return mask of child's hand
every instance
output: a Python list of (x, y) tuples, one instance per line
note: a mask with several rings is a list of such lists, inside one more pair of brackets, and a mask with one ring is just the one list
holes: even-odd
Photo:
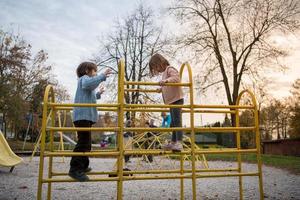
[(99, 93), (102, 94), (103, 94), (105, 90), (103, 86), (100, 86), (99, 89)]
[(159, 83), (160, 86), (166, 85), (164, 84), (167, 83), (167, 80), (163, 80), (159, 81)]
[(112, 70), (111, 69), (107, 69), (104, 73), (105, 76), (108, 77), (112, 74)]

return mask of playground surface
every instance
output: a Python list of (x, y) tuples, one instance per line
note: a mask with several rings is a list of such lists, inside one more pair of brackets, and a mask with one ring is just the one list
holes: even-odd
[[(23, 157), (24, 163), (17, 166), (13, 173), (9, 173), (9, 168), (0, 167), (0, 200), (29, 200), (36, 199), (38, 175), (39, 157), (34, 157), (33, 161), (29, 163), (29, 157)], [(86, 183), (54, 183), (52, 187), (52, 199), (92, 200), (97, 199), (107, 199), (111, 200), (116, 199), (116, 182), (90, 182)], [(124, 200), (173, 199), (179, 199), (180, 195), (180, 180), (144, 180), (142, 181), (128, 181), (124, 182)], [(263, 176), (265, 195), (265, 199), (300, 199), (300, 194), (299, 186), (300, 184), (300, 176), (281, 169), (267, 166), (263, 166)], [(238, 199), (239, 195), (238, 184), (238, 177), (227, 177), (225, 178), (211, 178), (197, 179), (197, 198), (202, 199)], [(259, 199), (258, 182), (256, 177), (244, 177), (244, 199)], [(116, 159), (109, 159), (91, 158), (91, 166), (96, 171), (107, 171), (112, 169)], [(55, 158), (54, 170), (60, 172), (67, 172), (69, 165), (69, 158), (65, 158), (64, 163), (61, 158)], [(210, 161), (209, 166), (213, 168), (235, 167), (236, 163), (221, 161)], [(179, 162), (175, 160), (166, 159), (162, 162), (164, 169), (172, 169), (179, 166)], [(192, 184), (190, 180), (185, 180), (185, 199), (192, 199)], [(243, 170), (251, 172), (257, 170), (257, 164), (243, 163)], [(150, 169), (159, 167), (155, 161), (153, 165), (142, 162), (140, 166), (144, 169)], [(126, 166), (134, 169), (136, 166), (137, 159), (135, 158)], [(155, 156), (155, 160), (160, 159)], [(47, 165), (48, 159), (45, 159)], [(184, 165), (189, 166), (187, 162)], [(48, 186), (45, 183), (43, 187)]]

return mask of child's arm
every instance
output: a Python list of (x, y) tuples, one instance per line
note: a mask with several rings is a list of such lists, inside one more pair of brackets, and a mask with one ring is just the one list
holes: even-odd
[(82, 81), (82, 88), (85, 89), (92, 90), (96, 89), (101, 82), (106, 80), (107, 77), (112, 73), (110, 69), (108, 69), (102, 74), (100, 74), (96, 76), (92, 77), (87, 76), (83, 76)]
[(180, 77), (178, 72), (175, 68), (171, 67), (169, 67), (167, 72), (168, 76), (168, 78), (164, 80), (166, 80), (166, 83), (176, 83), (180, 82)]
[(92, 90), (96, 89), (101, 82), (106, 80), (106, 78), (105, 74), (102, 74), (92, 77), (87, 76), (83, 76), (82, 81), (82, 88), (85, 89)]
[(180, 78), (178, 71), (176, 69), (172, 67), (171, 67), (166, 70), (168, 70), (167, 73), (168, 78), (160, 81), (159, 83), (160, 85), (164, 85), (166, 83), (179, 83), (181, 81)]

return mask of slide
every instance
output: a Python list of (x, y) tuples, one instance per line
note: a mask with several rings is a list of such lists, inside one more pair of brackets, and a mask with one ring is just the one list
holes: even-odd
[(77, 143), (69, 137), (63, 134), (62, 134), (64, 139), (71, 143), (71, 144), (76, 145)]
[[(76, 142), (69, 137), (63, 134), (61, 135), (63, 135), (63, 139), (69, 142), (73, 145), (76, 145), (78, 143)], [(92, 144), (92, 147), (100, 147), (100, 144)]]
[(23, 161), (23, 159), (15, 154), (11, 149), (4, 136), (0, 130), (0, 166), (11, 167), (12, 167), (19, 164)]

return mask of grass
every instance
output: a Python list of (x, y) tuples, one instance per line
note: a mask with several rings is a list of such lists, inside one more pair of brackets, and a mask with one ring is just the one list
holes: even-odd
[[(273, 155), (269, 155), (263, 154), (262, 157), (262, 164), (270, 166), (285, 169), (297, 174), (300, 174), (300, 157), (289, 156)], [(229, 161), (236, 161), (236, 155), (228, 154), (211, 154), (206, 156), (207, 160), (210, 161), (214, 160)], [(242, 157), (242, 162), (255, 163), (257, 162), (255, 154), (243, 154)]]
[[(13, 151), (23, 151), (23, 141), (15, 140), (7, 140), (7, 141), (9, 145)], [(24, 147), (24, 151), (33, 151), (35, 143), (30, 142), (26, 142)], [(65, 146), (65, 150), (68, 150), (73, 149), (72, 145), (66, 145), (65, 143), (64, 148)], [(54, 144), (54, 149), (58, 149), (59, 144), (60, 143), (56, 142)], [(46, 148), (48, 148), (49, 144), (48, 142), (46, 145)]]

